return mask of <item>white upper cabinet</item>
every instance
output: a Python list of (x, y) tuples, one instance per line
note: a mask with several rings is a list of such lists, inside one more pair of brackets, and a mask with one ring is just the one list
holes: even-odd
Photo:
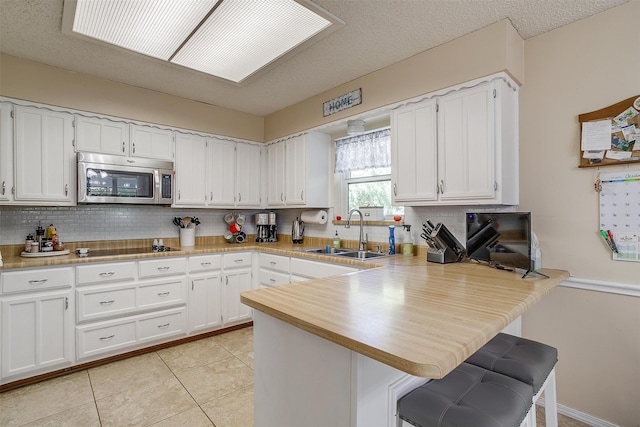
[(268, 206), (272, 207), (285, 206), (285, 141), (280, 141), (267, 146), (267, 200)]
[(331, 139), (329, 135), (316, 132), (311, 132), (271, 144), (267, 148), (267, 174), (268, 178), (267, 201), (269, 207), (288, 206), (329, 207), (329, 158), (331, 151)]
[(409, 205), (518, 204), (518, 93), (501, 78), (469, 88), (466, 88), (396, 109), (391, 114), (392, 132), (392, 170), (394, 203)]
[(174, 205), (179, 206), (205, 206), (207, 199), (206, 177), (208, 165), (207, 156), (207, 139), (201, 136), (181, 133), (176, 133), (176, 157), (174, 166), (175, 170), (175, 180)]
[(129, 145), (130, 141), (129, 124), (122, 122), (105, 119), (76, 115), (75, 121), (76, 129), (76, 150), (80, 151), (119, 155), (124, 156), (129, 155)]
[(244, 143), (236, 143), (237, 152), (236, 159), (237, 163), (236, 174), (236, 191), (237, 195), (236, 206), (256, 207), (260, 207), (261, 203), (261, 187), (262, 155), (262, 147), (257, 145)]
[(432, 99), (400, 108), (392, 112), (391, 120), (392, 126), (392, 175), (394, 203), (409, 203), (413, 201), (433, 201), (437, 200), (436, 184), (437, 180), (437, 169), (435, 164), (437, 153), (436, 112), (436, 101)]
[(215, 137), (205, 137), (197, 135), (189, 135), (176, 132), (176, 157), (175, 161), (176, 179), (176, 190), (174, 200), (174, 206), (192, 206), (216, 208), (241, 206), (246, 207), (260, 207), (261, 146), (242, 142), (236, 142)]
[(207, 171), (207, 204), (212, 205), (233, 207), (235, 203), (236, 191), (235, 192), (236, 180), (236, 143), (232, 141), (224, 140), (217, 138), (208, 138), (208, 157), (209, 159)]
[(13, 104), (5, 102), (0, 102), (0, 203), (13, 201), (13, 124), (12, 122)]
[(130, 155), (136, 157), (140, 157), (173, 161), (174, 159), (174, 142), (173, 131), (152, 126), (140, 125), (132, 125), (130, 127)]
[(153, 126), (131, 124), (106, 118), (88, 117), (77, 114), (75, 118), (76, 132), (76, 150), (90, 152), (174, 161), (174, 146), (173, 131)]
[(14, 148), (15, 162), (15, 202), (34, 202), (41, 205), (74, 205), (76, 200), (75, 181), (75, 158), (73, 150), (73, 118), (71, 114), (33, 107), (15, 106), (14, 114), (15, 118), (14, 124), (15, 140)]

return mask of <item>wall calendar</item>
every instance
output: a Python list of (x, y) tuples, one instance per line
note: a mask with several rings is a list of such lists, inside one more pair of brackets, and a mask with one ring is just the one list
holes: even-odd
[(595, 189), (600, 190), (600, 233), (611, 250), (614, 260), (633, 261), (640, 261), (640, 170), (614, 173), (601, 173)]

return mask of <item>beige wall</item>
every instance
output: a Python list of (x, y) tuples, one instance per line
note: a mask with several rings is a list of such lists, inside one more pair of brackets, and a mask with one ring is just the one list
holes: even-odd
[(147, 90), (65, 70), (11, 56), (0, 54), (0, 95), (29, 101), (143, 121), (255, 141), (263, 141), (264, 119), (260, 117), (153, 91)]
[[(602, 108), (640, 93), (640, 32), (624, 30), (637, 29), (640, 18), (640, 1), (633, 1), (625, 5), (525, 41), (525, 65), (526, 83), (520, 92), (520, 209), (532, 211), (534, 228), (541, 241), (544, 267), (569, 269), (572, 276), (640, 286), (640, 263), (613, 261), (598, 232), (598, 196), (593, 189), (597, 169), (579, 169), (579, 130), (577, 115)], [(640, 298), (560, 287), (525, 315), (523, 330), (526, 336), (546, 342), (559, 348), (560, 358), (557, 371), (559, 402), (570, 407), (623, 426), (640, 426)], [(624, 166), (601, 168), (607, 172), (626, 170)], [(617, 57), (618, 48), (633, 54)], [(620, 45), (621, 33), (627, 37), (624, 46)], [(640, 165), (636, 164), (630, 169), (639, 170)]]
[[(284, 136), (378, 108), (397, 102), (502, 71), (506, 71), (518, 82), (523, 83), (523, 42), (509, 21), (504, 20), (440, 46), (421, 53), (392, 65), (359, 78), (265, 117), (265, 142)], [(363, 100), (360, 105), (323, 118), (322, 103), (361, 87)]]

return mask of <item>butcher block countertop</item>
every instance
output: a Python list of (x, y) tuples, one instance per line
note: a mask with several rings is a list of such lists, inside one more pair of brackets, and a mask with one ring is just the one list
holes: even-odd
[(528, 310), (570, 274), (565, 270), (542, 269), (549, 279), (534, 274), (522, 280), (521, 274), (498, 270), (474, 263), (439, 264), (429, 263), (423, 258), (398, 256), (374, 261), (382, 267), (324, 279), (320, 279), (241, 293), (241, 301), (259, 311), (366, 356), (416, 376), (438, 379), (446, 375), (510, 323)]

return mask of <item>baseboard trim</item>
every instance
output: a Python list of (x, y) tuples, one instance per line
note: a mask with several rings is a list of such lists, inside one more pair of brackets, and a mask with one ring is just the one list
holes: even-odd
[(627, 284), (589, 279), (574, 277), (570, 277), (560, 283), (560, 286), (595, 291), (631, 296), (640, 297), (640, 285)]
[[(619, 425), (606, 421), (585, 413), (558, 403), (557, 408), (558, 413), (587, 424), (594, 427), (620, 427)], [(544, 397), (538, 398), (537, 404), (544, 407)]]

